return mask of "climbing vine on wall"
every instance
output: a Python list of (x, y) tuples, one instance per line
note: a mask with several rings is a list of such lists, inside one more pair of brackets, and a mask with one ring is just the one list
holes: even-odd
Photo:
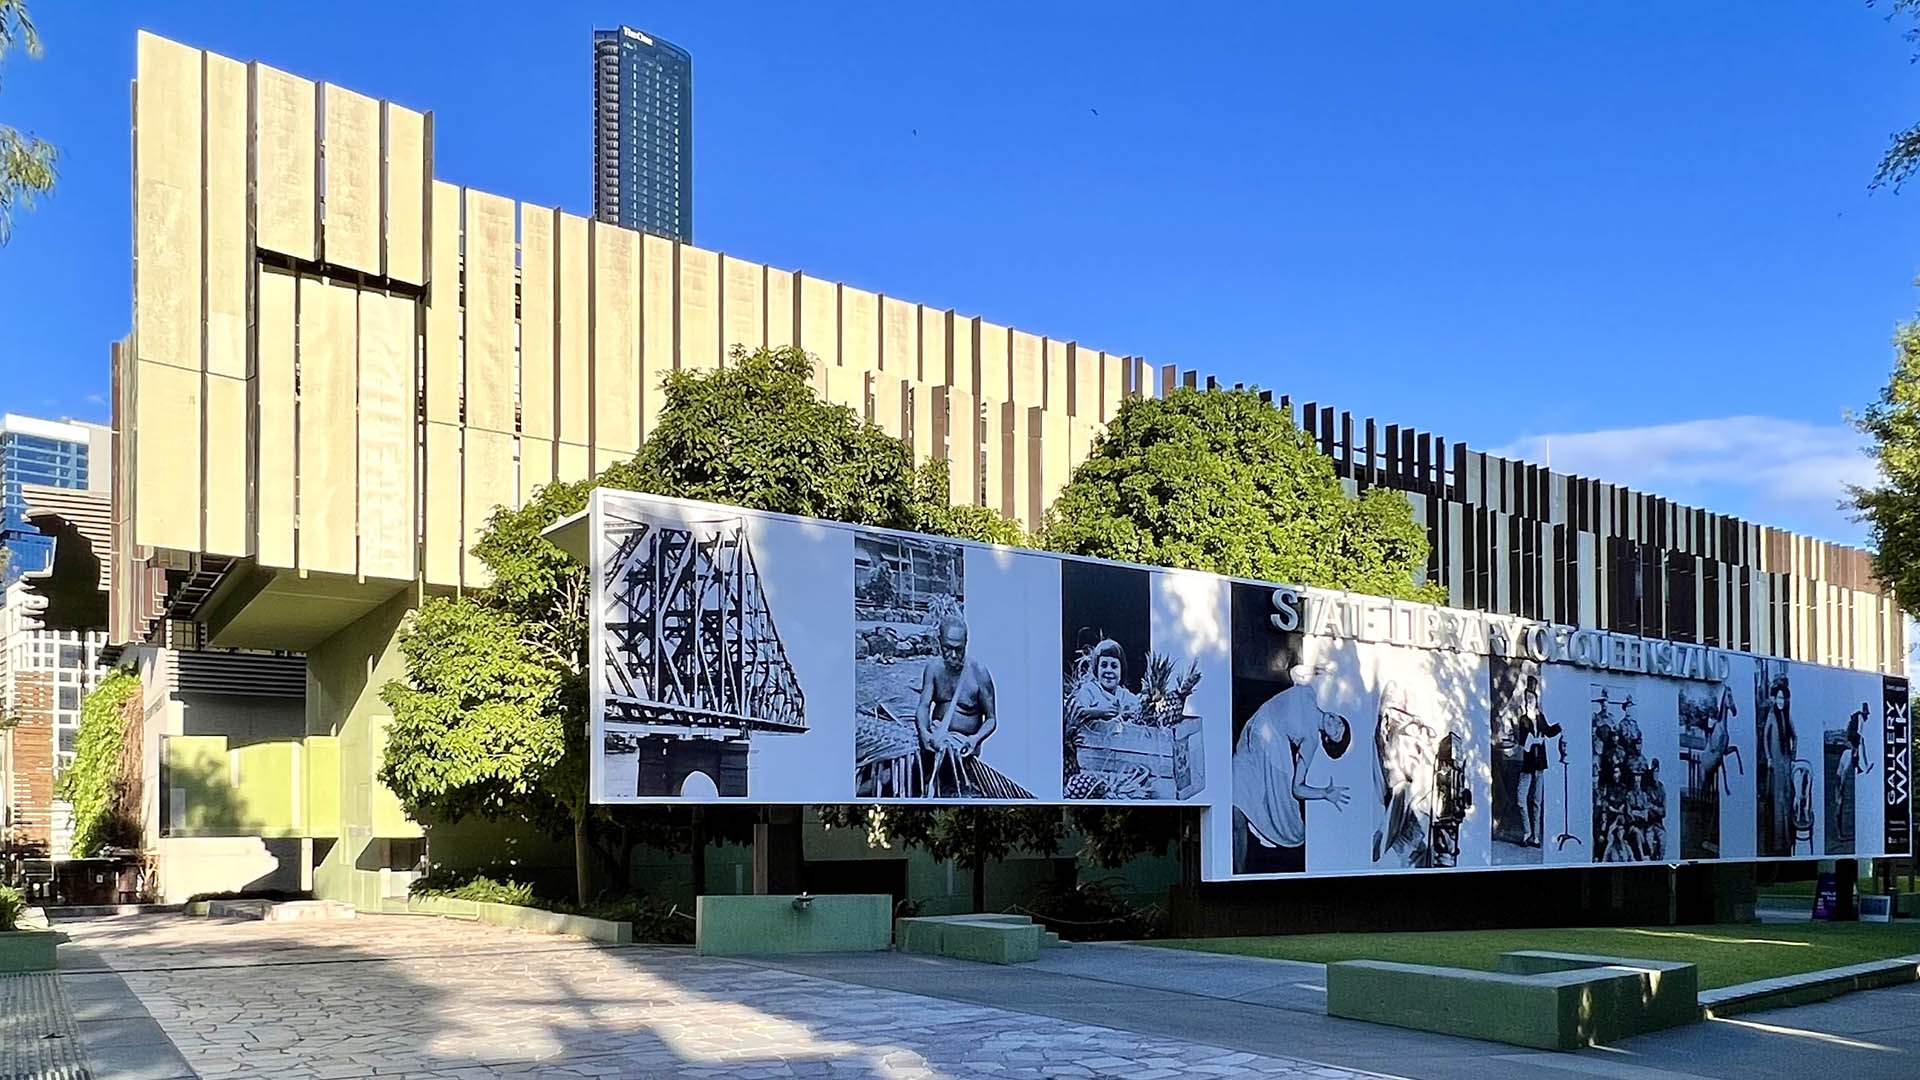
[(73, 762), (61, 774), (57, 795), (72, 804), (74, 816), (73, 855), (79, 858), (95, 857), (106, 846), (136, 846), (139, 836), (137, 797), (138, 775), (129, 775), (125, 743), (130, 725), (137, 719), (141, 706), (141, 680), (133, 670), (122, 668), (109, 673), (84, 700)]

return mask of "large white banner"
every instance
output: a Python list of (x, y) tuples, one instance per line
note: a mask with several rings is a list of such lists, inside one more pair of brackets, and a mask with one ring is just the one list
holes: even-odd
[(1593, 864), (1875, 855), (1911, 846), (1906, 680), (1467, 611), (972, 543), (601, 489), (586, 513), (550, 534), (589, 560), (593, 578), (592, 799), (604, 803), (1188, 804), (1202, 808), (1207, 879)]

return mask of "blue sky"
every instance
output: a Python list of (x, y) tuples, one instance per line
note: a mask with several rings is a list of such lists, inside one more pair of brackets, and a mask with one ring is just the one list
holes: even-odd
[(45, 59), (10, 58), (0, 90), (0, 118), (62, 145), (62, 186), (0, 253), (0, 409), (105, 418), (106, 346), (130, 324), (128, 88), (138, 27), (435, 111), (440, 177), (584, 212), (590, 195), (589, 30), (628, 20), (691, 49), (696, 60), (696, 241), (711, 247), (1109, 349), (1210, 371), (1656, 490), (1704, 506), (1854, 542), (1862, 531), (1834, 508), (1842, 481), (1871, 475), (1842, 419), (1884, 381), (1894, 323), (1914, 313), (1920, 191), (1869, 194), (1866, 185), (1890, 132), (1920, 119), (1920, 79), (1897, 27), (1860, 2), (1564, 5), (1535, 3), (1247, 5), (999, 4), (71, 4), (40, 0)]

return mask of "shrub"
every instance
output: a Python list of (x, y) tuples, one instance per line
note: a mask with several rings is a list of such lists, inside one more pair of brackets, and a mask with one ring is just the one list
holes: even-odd
[(538, 906), (531, 884), (507, 880), (496, 880), (483, 874), (466, 875), (439, 873), (416, 879), (409, 887), (410, 895), (522, 906)]
[(25, 897), (21, 890), (8, 886), (0, 885), (0, 931), (17, 931), (19, 921), (23, 916), (27, 905)]
[(556, 911), (592, 918), (631, 924), (634, 942), (658, 944), (693, 944), (695, 922), (675, 905), (646, 896), (626, 896), (614, 898), (603, 898), (583, 907), (556, 905)]
[(73, 762), (62, 772), (58, 786), (59, 797), (73, 804), (74, 828), (71, 849), (75, 858), (97, 857), (105, 847), (138, 845), (139, 829), (131, 802), (130, 784), (138, 781), (123, 774), (128, 715), (138, 713), (141, 681), (133, 670), (122, 668), (107, 674), (83, 702)]
[(1063, 882), (1051, 883), (1037, 890), (1027, 911), (1051, 929), (1073, 940), (1124, 940), (1157, 937), (1162, 932), (1161, 913), (1156, 906), (1141, 907), (1129, 902), (1121, 893), (1119, 879), (1109, 878), (1068, 884)]

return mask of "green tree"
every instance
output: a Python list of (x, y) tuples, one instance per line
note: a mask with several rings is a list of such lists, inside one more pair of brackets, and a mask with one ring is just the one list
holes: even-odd
[[(1404, 496), (1377, 488), (1356, 499), (1346, 496), (1331, 459), (1281, 410), (1252, 391), (1177, 389), (1164, 398), (1129, 398), (1054, 502), (1040, 538), (1046, 548), (1077, 554), (1433, 602), (1445, 600), (1438, 587), (1416, 580), (1427, 562), (1428, 543)], [(1191, 815), (1171, 808), (1075, 807), (1067, 816), (1083, 840), (1082, 857), (1108, 868), (1198, 836)]]
[[(37, 197), (51, 191), (56, 178), (55, 166), (57, 151), (53, 145), (30, 134), (23, 134), (10, 125), (0, 124), (0, 246), (10, 238), (13, 211), (17, 208), (31, 209)], [(0, 0), (0, 63), (16, 45), (31, 58), (39, 58), (42, 50), (39, 37), (24, 0)]]
[(1903, 323), (1895, 332), (1895, 361), (1890, 378), (1877, 400), (1856, 419), (1858, 428), (1872, 439), (1871, 451), (1879, 466), (1880, 482), (1870, 487), (1852, 487), (1851, 501), (1870, 528), (1876, 577), (1890, 585), (1902, 605), (1911, 608), (1920, 598), (1920, 321)]
[(108, 846), (137, 846), (139, 840), (138, 807), (132, 804), (132, 786), (139, 778), (126, 775), (125, 746), (129, 721), (139, 715), (141, 680), (133, 670), (121, 667), (106, 675), (83, 700), (73, 762), (62, 771), (57, 787), (57, 796), (73, 805), (74, 825), (71, 849), (75, 858), (92, 858)]
[(991, 862), (1003, 860), (1017, 851), (1050, 857), (1059, 851), (1065, 833), (1063, 817), (1057, 807), (927, 808), (904, 806), (853, 806), (822, 807), (822, 819), (830, 827), (864, 829), (869, 845), (885, 848), (899, 845), (919, 848), (938, 861), (952, 861), (971, 872), (973, 911), (985, 911), (985, 867)]
[(540, 536), (549, 524), (581, 509), (596, 486), (715, 501), (830, 520), (998, 539), (1018, 539), (1019, 528), (988, 512), (957, 512), (946, 505), (947, 476), (940, 462), (916, 469), (909, 448), (845, 408), (820, 401), (811, 391), (811, 360), (797, 347), (751, 352), (735, 349), (722, 370), (669, 375), (658, 424), (633, 461), (612, 466), (590, 481), (548, 484), (519, 509), (499, 508), (473, 550), (493, 576), (489, 587), (455, 598), (429, 598), (402, 631), (401, 648), (407, 674), (381, 691), (394, 714), (381, 775), (411, 814), (431, 820), (518, 817), (557, 829), (573, 827), (578, 898), (588, 899), (596, 820), (608, 822), (587, 803), (586, 774), (588, 584), (585, 567)]
[(1041, 538), (1051, 550), (1280, 582), (1431, 601), (1441, 599), (1437, 588), (1416, 581), (1427, 561), (1428, 543), (1403, 495), (1377, 488), (1354, 500), (1345, 494), (1332, 462), (1285, 413), (1252, 391), (1178, 389), (1165, 398), (1129, 398), (1054, 502)]

